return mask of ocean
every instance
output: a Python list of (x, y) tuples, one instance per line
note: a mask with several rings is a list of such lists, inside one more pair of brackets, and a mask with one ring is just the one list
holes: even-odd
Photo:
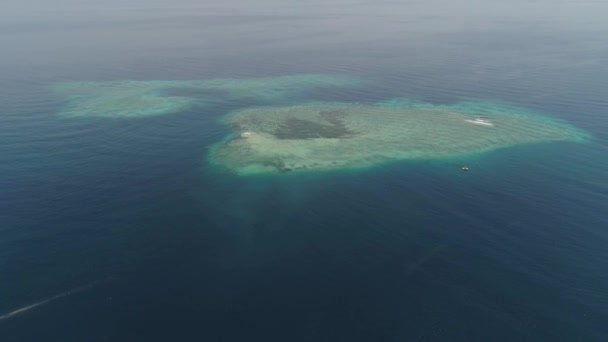
[[(602, 16), (608, 9), (604, 2), (499, 1), (353, 1), (290, 3), (268, 0), (257, 2), (132, 1), (97, 4), (61, 0), (52, 8), (40, 1), (25, 4), (10, 0), (0, 12), (0, 331), (0, 341), (549, 341), (607, 341), (608, 333), (608, 26)], [(166, 114), (135, 117), (62, 116), (67, 100), (50, 89), (63, 82), (173, 81), (264, 78), (311, 74), (348, 76), (366, 81), (364, 88), (319, 87), (277, 102), (316, 101), (377, 102), (403, 97), (441, 106), (472, 100), (493, 101), (528, 109), (568, 123), (590, 134), (588, 141), (524, 144), (478, 154), (431, 160), (404, 160), (361, 169), (241, 175), (220, 170), (208, 161), (211, 148), (232, 133), (220, 119), (235, 109), (274, 102), (252, 98), (185, 107)], [(188, 95), (218, 97), (222, 95), (202, 92)]]

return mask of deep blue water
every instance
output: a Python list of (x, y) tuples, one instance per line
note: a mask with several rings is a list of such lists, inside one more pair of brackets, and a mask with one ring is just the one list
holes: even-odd
[[(33, 10), (30, 16), (5, 16), (0, 28), (0, 316), (36, 303), (42, 304), (0, 322), (0, 341), (409, 341), (606, 341), (608, 334), (608, 27), (594, 15), (607, 6), (593, 2), (556, 6), (518, 2), (508, 11), (496, 1), (473, 10), (438, 4), (367, 2), (293, 7), (277, 4), (192, 5), (182, 1), (181, 5), (110, 5), (106, 8), (66, 7)], [(216, 120), (228, 111), (246, 104), (192, 109), (171, 115), (132, 119), (60, 118), (62, 100), (48, 91), (49, 83), (70, 80), (156, 80), (275, 76), (303, 73), (346, 74), (370, 80), (366, 89), (323, 91), (306, 95), (317, 100), (376, 101), (401, 96), (437, 103), (452, 103), (469, 98), (503, 101), (569, 121), (594, 136), (589, 143), (556, 143), (513, 147), (465, 160), (403, 162), (361, 171), (245, 177), (219, 173), (205, 162), (208, 148), (230, 132)], [(459, 168), (465, 161), (472, 169), (465, 174)]]

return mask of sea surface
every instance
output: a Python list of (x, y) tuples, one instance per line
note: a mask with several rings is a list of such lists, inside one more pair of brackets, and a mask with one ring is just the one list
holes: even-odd
[[(608, 21), (608, 3), (601, 1), (334, 1), (328, 2), (164, 1), (92, 2), (60, 0), (56, 3), (8, 0), (0, 11), (0, 342), (102, 341), (608, 341)], [(180, 80), (269, 77), (315, 73), (367, 79), (368, 85), (360, 89), (323, 89), (306, 95), (317, 101), (371, 102), (403, 97), (440, 105), (469, 100), (508, 102), (565, 121), (591, 134), (590, 141), (521, 145), (471, 157), (429, 161), (407, 161), (360, 170), (243, 176), (219, 172), (208, 164), (209, 148), (231, 133), (219, 119), (248, 101), (137, 118), (61, 117), (65, 100), (49, 90), (50, 85), (65, 81)]]

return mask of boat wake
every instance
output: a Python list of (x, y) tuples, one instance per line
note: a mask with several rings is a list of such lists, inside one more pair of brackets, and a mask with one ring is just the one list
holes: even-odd
[(84, 291), (96, 285), (100, 281), (96, 281), (80, 287), (75, 288), (40, 301), (23, 307), (7, 313), (0, 316), (0, 321), (12, 318), (16, 316), (24, 314), (36, 308), (47, 304), (53, 301)]

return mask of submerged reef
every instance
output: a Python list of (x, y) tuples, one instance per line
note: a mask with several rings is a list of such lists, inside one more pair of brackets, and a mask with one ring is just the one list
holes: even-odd
[(52, 85), (52, 90), (66, 99), (65, 105), (60, 115), (70, 117), (88, 117), (128, 118), (161, 115), (179, 112), (194, 106), (212, 105), (221, 102), (249, 101), (263, 104), (279, 103), (293, 97), (318, 89), (333, 87), (345, 88), (361, 86), (362, 81), (351, 77), (313, 74), (261, 78), (192, 80), (170, 81), (120, 81), (98, 82), (59, 82)]
[(485, 152), (514, 145), (555, 141), (585, 141), (588, 134), (565, 122), (519, 108), (486, 102), (465, 102), (449, 105), (438, 105), (417, 102), (404, 98), (396, 98), (385, 102), (368, 104), (333, 102), (310, 102), (320, 91), (337, 88), (362, 88), (364, 81), (350, 77), (314, 74), (262, 78), (159, 81), (60, 82), (51, 85), (52, 90), (66, 99), (60, 115), (68, 117), (137, 118), (177, 113), (192, 108), (210, 108), (216, 105), (226, 108), (241, 108), (223, 116), (223, 122), (231, 127), (232, 133), (225, 139), (212, 147), (208, 156), (210, 162), (214, 165), (240, 175), (297, 171), (319, 171), (350, 168), (362, 168), (398, 160), (425, 160), (447, 158)]
[(210, 155), (211, 162), (240, 175), (297, 171), (319, 171), (346, 168), (361, 168), (392, 161), (448, 158), (456, 156), (484, 152), (519, 144), (555, 141), (584, 141), (587, 137), (586, 133), (564, 122), (520, 109), (481, 102), (465, 102), (453, 105), (436, 105), (414, 102), (407, 99), (394, 99), (386, 102), (373, 104), (333, 103), (316, 103), (288, 106), (266, 106), (243, 109), (229, 114), (223, 120), (234, 131), (230, 137), (214, 146)]

